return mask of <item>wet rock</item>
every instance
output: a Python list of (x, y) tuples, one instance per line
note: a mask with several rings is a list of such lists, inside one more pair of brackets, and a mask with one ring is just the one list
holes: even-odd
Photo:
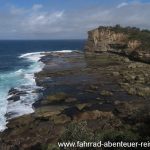
[(65, 93), (61, 92), (60, 93), (56, 93), (56, 94), (49, 95), (42, 101), (40, 102), (43, 104), (49, 104), (54, 103), (61, 102), (65, 101), (68, 97), (69, 96)]
[(8, 93), (10, 95), (22, 95), (27, 94), (27, 92), (18, 90), (19, 89), (11, 88)]
[(143, 97), (148, 96), (150, 96), (150, 88), (145, 86), (146, 87), (142, 87), (142, 85), (134, 85), (130, 86), (129, 84), (122, 84), (122, 86), (129, 94), (134, 95), (138, 95)]
[(124, 102), (116, 103), (116, 109), (114, 110), (114, 114), (116, 114), (118, 116), (126, 122), (128, 122), (128, 123), (133, 125), (134, 124), (135, 124), (139, 122), (146, 122), (144, 121), (148, 119), (145, 119), (145, 116), (148, 116), (149, 112), (148, 114), (149, 104), (144, 104), (141, 100), (135, 101), (137, 100), (129, 102)]
[(113, 93), (109, 91), (104, 90), (100, 92), (100, 95), (105, 96), (112, 96), (113, 94)]
[(47, 111), (49, 112), (45, 112), (36, 114), (36, 119), (43, 121), (43, 120), (48, 121), (51, 117), (52, 116), (56, 115), (60, 113), (60, 111)]
[(149, 51), (145, 51), (144, 50), (140, 51), (133, 51), (131, 54), (131, 58), (133, 58), (135, 60), (144, 61), (142, 62), (150, 63), (150, 52)]
[(9, 100), (13, 101), (17, 101), (20, 100), (20, 96), (18, 95), (13, 95), (6, 100), (11, 101)]
[(145, 77), (142, 75), (136, 75), (135, 78), (136, 82), (139, 83), (145, 83)]
[(69, 107), (67, 106), (43, 106), (45, 107), (41, 107), (37, 109), (36, 110), (34, 114), (35, 118), (38, 119), (44, 120), (48, 120), (53, 116), (60, 114), (61, 114), (61, 112), (65, 109)]
[(32, 91), (32, 93), (41, 93), (45, 90), (41, 88), (38, 89), (34, 89), (36, 90)]
[(91, 85), (90, 88), (92, 90), (98, 90), (98, 86), (94, 85)]
[(129, 64), (128, 67), (129, 69), (133, 69), (143, 67), (144, 65), (144, 64), (137, 62), (133, 62)]
[(116, 105), (120, 104), (122, 102), (117, 100), (113, 103)]
[(124, 62), (127, 63), (131, 62), (130, 61), (129, 58), (124, 58)]
[(140, 87), (138, 88), (137, 89), (137, 94), (140, 96), (144, 96), (142, 97), (149, 96), (150, 96), (150, 87)]
[(11, 88), (8, 93), (10, 95), (15, 94), (19, 91), (17, 89), (13, 88)]
[(132, 63), (129, 65), (128, 66), (129, 69), (133, 69), (137, 68), (137, 64), (136, 63)]
[(20, 100), (20, 96), (23, 95), (27, 94), (27, 92), (18, 90), (19, 89), (11, 88), (8, 93), (9, 97), (7, 100), (10, 101), (11, 100), (12, 101), (16, 101)]
[(29, 125), (29, 123), (30, 123), (35, 119), (30, 115), (25, 115), (17, 119), (16, 118), (11, 120), (11, 123), (7, 124), (8, 129), (14, 129), (24, 127)]
[(119, 76), (121, 74), (118, 72), (113, 72), (113, 74), (112, 72), (113, 76)]
[(128, 92), (128, 93), (132, 95), (136, 95), (136, 89), (134, 87), (129, 87)]
[(69, 103), (77, 101), (77, 99), (75, 98), (70, 97), (66, 99), (65, 102)]
[(71, 118), (65, 115), (66, 114), (62, 114), (60, 115), (56, 115), (52, 117), (52, 121), (53, 120), (55, 124), (64, 124), (71, 121)]
[(89, 107), (93, 104), (88, 103), (84, 103), (82, 104), (77, 104), (76, 106), (79, 110), (83, 110), (85, 107)]
[(6, 118), (9, 119), (7, 118), (12, 118), (14, 116), (18, 114), (14, 112), (7, 112), (5, 115)]

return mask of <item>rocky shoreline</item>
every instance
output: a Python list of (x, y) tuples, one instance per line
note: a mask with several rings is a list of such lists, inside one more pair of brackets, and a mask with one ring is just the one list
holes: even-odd
[(35, 75), (36, 79), (37, 85), (44, 87), (44, 91), (43, 96), (40, 101), (34, 103), (35, 111), (33, 114), (26, 115), (10, 120), (7, 126), (9, 128), (0, 134), (1, 139), (0, 142), (0, 149), (4, 150), (7, 149), (34, 149), (38, 150), (43, 148), (47, 149), (54, 146), (51, 145), (56, 144), (62, 137), (68, 125), (73, 122), (80, 124), (82, 121), (86, 121), (88, 127), (93, 133), (100, 130), (111, 130), (120, 131), (125, 130), (130, 131), (142, 138), (145, 138), (150, 135), (148, 130), (149, 124), (148, 122), (149, 118), (149, 98), (150, 94), (149, 83), (150, 67), (148, 64), (131, 61), (125, 57), (119, 56), (114, 54), (104, 53), (97, 55), (88, 57), (81, 52), (74, 52), (70, 53), (58, 53), (48, 54), (40, 60), (46, 64), (43, 70)]
[[(37, 85), (44, 88), (42, 92), (42, 96), (39, 101), (35, 102), (33, 106), (35, 110), (33, 114), (26, 115), (13, 119), (7, 124), (7, 128), (4, 132), (0, 133), (0, 150), (54, 150), (59, 149), (57, 145), (57, 141), (104, 141), (108, 140), (113, 141), (148, 141), (150, 138), (150, 130), (149, 132), (150, 124), (150, 105), (149, 101), (150, 93), (150, 65), (147, 63), (135, 61), (131, 60), (125, 56), (119, 55), (105, 51), (106, 52), (93, 52), (92, 55), (79, 51), (74, 51), (66, 53), (48, 53), (40, 60), (46, 65), (41, 72), (35, 74)], [(17, 100), (20, 93), (19, 91), (12, 90), (11, 93), (17, 92), (16, 96)]]

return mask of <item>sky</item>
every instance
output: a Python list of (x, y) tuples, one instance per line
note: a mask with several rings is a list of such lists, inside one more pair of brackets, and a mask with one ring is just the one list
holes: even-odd
[(125, 26), (135, 26), (144, 29), (150, 29), (150, 0), (0, 0), (0, 39), (83, 39), (87, 38), (87, 31), (102, 25), (107, 26), (112, 26), (118, 24)]

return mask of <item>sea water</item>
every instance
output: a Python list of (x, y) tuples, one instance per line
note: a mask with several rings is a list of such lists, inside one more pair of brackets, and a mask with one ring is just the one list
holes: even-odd
[[(39, 41), (33, 40), (35, 41), (0, 41), (0, 131), (2, 131), (6, 129), (6, 125), (9, 119), (34, 112), (32, 105), (36, 100), (38, 100), (39, 95), (35, 92), (33, 92), (37, 89), (41, 89), (43, 87), (38, 87), (36, 84), (35, 80), (34, 73), (39, 72), (41, 71), (44, 66), (44, 65), (40, 60), (41, 57), (44, 56), (44, 52), (56, 52), (54, 51), (61, 52), (70, 52), (73, 50), (77, 50), (82, 49), (84, 44), (84, 40), (53, 40)], [(11, 88), (14, 88), (25, 92), (26, 94), (21, 95), (20, 100), (16, 101), (11, 101), (6, 100), (12, 95), (8, 95), (8, 93)], [(6, 114), (9, 114), (6, 118)], [(68, 49), (66, 50), (63, 49)]]

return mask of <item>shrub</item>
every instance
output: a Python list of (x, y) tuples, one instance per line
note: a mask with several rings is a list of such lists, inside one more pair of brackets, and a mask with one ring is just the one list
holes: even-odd
[(72, 142), (73, 140), (73, 142), (80, 141), (88, 141), (86, 142), (90, 141), (88, 142), (92, 141), (93, 137), (93, 134), (91, 130), (87, 128), (87, 122), (85, 121), (84, 121), (77, 123), (78, 122), (73, 122), (69, 124), (65, 131), (62, 135), (60, 139), (60, 141), (64, 142), (68, 142), (68, 141)]
[(110, 141), (115, 142), (124, 141), (128, 142), (126, 141), (138, 141), (139, 139), (139, 135), (135, 133), (131, 132), (133, 131), (125, 130), (118, 131), (114, 130), (103, 130), (105, 131), (100, 131), (96, 133), (95, 137), (95, 141), (104, 141), (102, 142), (106, 141)]

